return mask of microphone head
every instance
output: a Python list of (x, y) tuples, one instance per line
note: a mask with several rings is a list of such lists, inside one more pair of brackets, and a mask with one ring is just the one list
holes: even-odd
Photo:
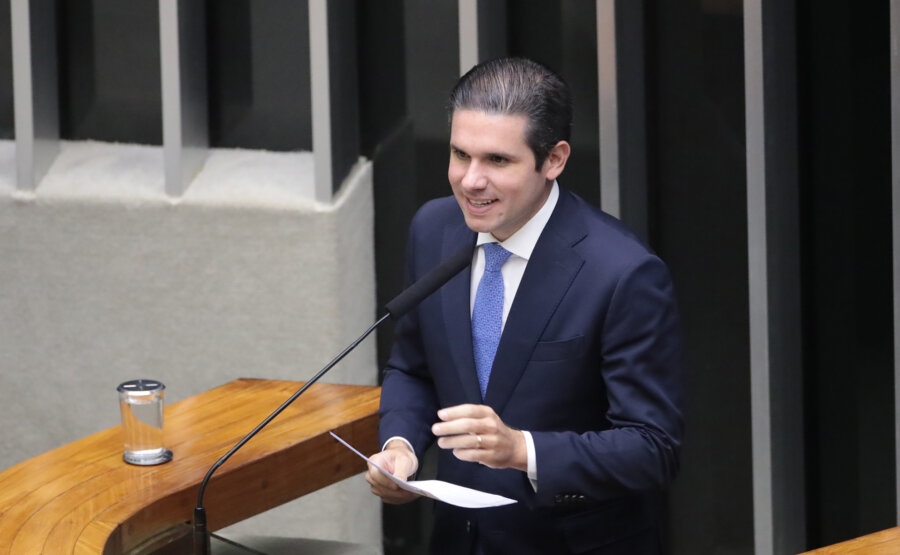
[(465, 268), (471, 264), (475, 244), (469, 244), (460, 249), (424, 276), (411, 285), (384, 306), (392, 319), (397, 320), (437, 290)]

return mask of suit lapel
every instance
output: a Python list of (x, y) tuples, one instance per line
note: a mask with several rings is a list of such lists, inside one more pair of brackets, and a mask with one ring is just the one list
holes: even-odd
[[(583, 223), (578, 216), (577, 203), (569, 193), (560, 190), (559, 202), (541, 235), (530, 258), (509, 313), (495, 358), (484, 402), (492, 407), (500, 415), (524, 372), (533, 350), (548, 322), (585, 261), (571, 247), (586, 235)], [(472, 382), (479, 394), (474, 367), (474, 362), (470, 362)], [(471, 360), (471, 331), (468, 332), (468, 352)]]
[[(441, 290), (442, 304), (449, 349), (452, 354), (454, 367), (458, 373), (466, 402), (476, 404), (482, 403), (475, 367), (472, 343), (470, 305), (471, 265), (452, 279)], [(464, 224), (448, 226), (445, 232), (442, 253), (443, 258), (450, 256), (466, 243), (474, 244), (476, 235)]]

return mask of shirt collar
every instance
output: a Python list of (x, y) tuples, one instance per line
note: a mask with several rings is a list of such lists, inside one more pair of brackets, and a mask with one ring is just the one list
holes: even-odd
[[(504, 241), (499, 243), (504, 249), (521, 258), (528, 260), (543, 230), (551, 216), (559, 197), (558, 184), (554, 180), (549, 196), (537, 213), (512, 235)], [(477, 238), (476, 245), (498, 242), (490, 233), (479, 232)]]

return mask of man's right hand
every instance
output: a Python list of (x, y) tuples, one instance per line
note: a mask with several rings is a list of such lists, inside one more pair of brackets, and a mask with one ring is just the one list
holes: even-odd
[[(415, 473), (418, 467), (418, 462), (416, 456), (404, 442), (395, 440), (388, 443), (385, 450), (370, 457), (372, 461), (391, 473), (396, 477), (405, 480)], [(372, 493), (380, 497), (385, 503), (396, 504), (407, 503), (416, 499), (419, 495), (402, 489), (379, 470), (369, 463), (366, 480), (370, 485)]]

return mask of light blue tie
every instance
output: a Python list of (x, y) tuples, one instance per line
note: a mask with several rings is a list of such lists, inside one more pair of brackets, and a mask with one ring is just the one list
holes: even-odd
[(482, 246), (485, 257), (485, 269), (477, 289), (472, 316), (472, 327), (473, 349), (477, 374), (482, 397), (485, 396), (491, 370), (502, 332), (502, 319), (504, 299), (504, 288), (501, 267), (512, 254), (496, 243), (487, 243)]

